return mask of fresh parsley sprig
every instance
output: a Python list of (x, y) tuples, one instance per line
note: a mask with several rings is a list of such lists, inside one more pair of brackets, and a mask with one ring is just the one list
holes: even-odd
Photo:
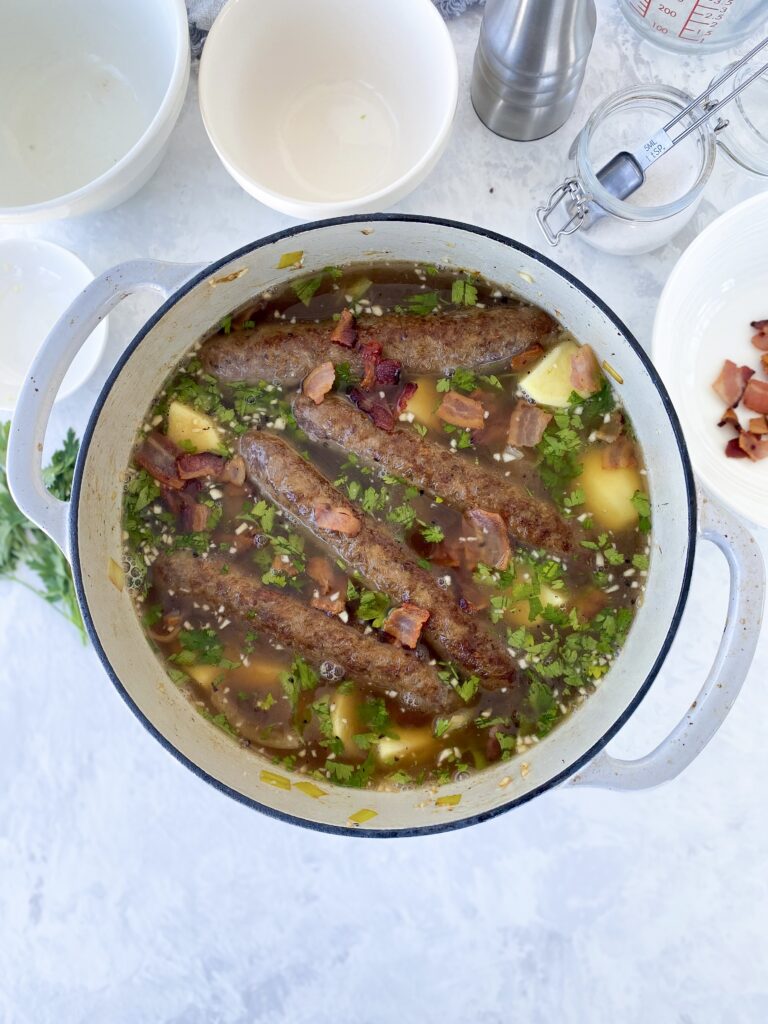
[[(18, 508), (9, 490), (6, 475), (7, 452), (10, 434), (10, 422), (0, 425), (0, 578), (19, 583), (36, 593), (49, 603), (78, 629), (84, 642), (87, 638), (77, 601), (70, 568), (64, 556), (52, 540), (30, 522)], [(69, 500), (79, 442), (70, 428), (61, 448), (54, 453), (51, 463), (44, 472), (44, 480), (50, 492), (63, 501)], [(42, 586), (36, 586), (17, 574), (24, 568), (36, 575)]]

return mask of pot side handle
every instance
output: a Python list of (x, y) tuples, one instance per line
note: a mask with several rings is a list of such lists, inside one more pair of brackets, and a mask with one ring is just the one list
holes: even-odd
[(146, 259), (126, 262), (106, 271), (91, 282), (76, 298), (54, 326), (34, 359), (21, 390), (12, 420), (6, 467), (9, 488), (20, 510), (61, 548), (66, 557), (70, 557), (68, 527), (70, 505), (52, 496), (43, 484), (42, 457), (46, 428), (58, 389), (74, 357), (94, 329), (115, 306), (130, 294), (144, 290), (156, 291), (166, 300), (188, 279), (206, 265), (172, 263)]
[(759, 638), (765, 593), (765, 569), (759, 545), (737, 518), (720, 507), (699, 488), (699, 537), (717, 545), (728, 562), (730, 585), (726, 624), (712, 667), (700, 691), (682, 719), (669, 734), (653, 751), (636, 760), (616, 759), (603, 750), (588, 765), (569, 780), (570, 784), (618, 790), (640, 790), (654, 787), (675, 778), (692, 763), (712, 738), (732, 708), (751, 665)]

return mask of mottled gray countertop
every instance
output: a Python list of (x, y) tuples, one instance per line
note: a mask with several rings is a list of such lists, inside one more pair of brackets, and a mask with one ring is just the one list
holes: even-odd
[[(294, 1024), (484, 1021), (573, 1024), (750, 1024), (768, 1020), (768, 815), (766, 811), (768, 641), (764, 638), (741, 697), (717, 737), (684, 776), (661, 790), (633, 795), (562, 789), (478, 828), (411, 841), (351, 841), (308, 832), (263, 817), (207, 787), (165, 752), (126, 709), (96, 659), (58, 615), (18, 586), (0, 583), (0, 1020), (3, 1024), (284, 1022)], [(485, 131), (472, 112), (466, 87), (480, 15), (474, 11), (450, 25), (460, 58), (464, 84), (452, 141), (439, 167), (398, 209), (476, 222), (541, 248), (531, 208), (560, 178), (572, 136), (600, 97), (623, 85), (650, 79), (702, 87), (729, 55), (685, 61), (641, 44), (604, 0), (595, 45), (576, 113), (564, 129), (538, 144), (507, 143)], [(138, 255), (192, 261), (217, 257), (289, 222), (245, 195), (222, 168), (203, 134), (194, 78), (167, 158), (152, 181), (131, 202), (105, 214), (28, 230), (74, 249), (97, 271)], [(656, 685), (611, 749), (626, 756), (647, 752), (682, 713), (703, 679), (723, 623), (725, 570), (714, 550), (701, 550), (682, 628)], [(691, 225), (668, 249), (636, 259), (611, 259), (571, 241), (556, 258), (601, 295), (647, 345), (657, 297), (674, 262), (699, 229), (758, 186), (721, 164)], [(92, 401), (114, 358), (152, 307), (133, 299), (113, 315), (108, 356), (90, 390), (57, 409), (51, 436), (55, 442), (70, 423), (82, 430)]]

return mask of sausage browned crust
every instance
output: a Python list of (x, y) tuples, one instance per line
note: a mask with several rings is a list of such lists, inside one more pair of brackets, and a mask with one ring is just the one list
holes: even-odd
[(349, 362), (354, 372), (363, 372), (359, 346), (368, 341), (379, 342), (387, 358), (398, 360), (413, 373), (449, 373), (457, 367), (473, 367), (510, 358), (548, 335), (556, 326), (551, 317), (540, 309), (522, 304), (510, 303), (482, 309), (471, 308), (430, 316), (387, 314), (381, 317), (365, 316), (358, 320), (358, 349), (347, 348), (330, 340), (334, 322), (267, 322), (249, 330), (240, 330), (211, 338), (202, 347), (200, 357), (205, 371), (223, 382), (247, 381), (253, 383), (260, 381), (287, 384), (299, 382), (314, 366), (329, 360), (335, 364)]
[[(430, 617), (425, 627), (425, 636), (440, 655), (482, 678), (488, 688), (497, 688), (514, 683), (517, 677), (517, 667), (505, 648), (466, 612), (462, 612), (447, 592), (440, 588), (431, 574), (419, 566), (384, 526), (349, 502), (329, 481), (282, 438), (257, 431), (244, 436), (239, 445), (250, 479), (260, 490), (324, 542), (374, 589), (383, 592), (399, 603), (411, 603), (429, 611)], [(359, 529), (353, 534), (322, 528), (317, 522), (319, 502), (340, 515), (359, 521)]]
[(217, 556), (201, 557), (183, 551), (158, 557), (153, 567), (154, 575), (164, 588), (195, 595), (198, 600), (217, 606), (222, 605), (233, 619), (244, 619), (247, 613), (249, 626), (265, 634), (272, 640), (299, 653), (316, 667), (328, 659), (340, 666), (348, 677), (378, 693), (392, 695), (404, 709), (435, 715), (454, 709), (461, 703), (454, 690), (440, 679), (435, 669), (402, 649), (382, 642), (372, 635), (365, 635), (336, 618), (331, 618), (294, 597), (263, 585), (255, 578), (234, 565), (224, 574), (224, 560)]
[(294, 413), (300, 427), (314, 440), (331, 442), (364, 459), (381, 465), (392, 475), (400, 476), (432, 494), (443, 498), (462, 510), (477, 508), (500, 515), (514, 538), (528, 545), (561, 555), (573, 554), (576, 546), (572, 530), (552, 505), (534, 497), (510, 479), (452, 453), (446, 448), (409, 430), (397, 428), (391, 434), (378, 429), (369, 418), (345, 399), (329, 396), (319, 406), (301, 396), (294, 401)]

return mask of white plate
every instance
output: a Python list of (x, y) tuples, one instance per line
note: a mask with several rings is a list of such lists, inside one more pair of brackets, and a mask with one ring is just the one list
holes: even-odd
[[(79, 258), (64, 248), (49, 242), (13, 239), (0, 242), (0, 410), (12, 411), (27, 370), (38, 350), (53, 326), (72, 301), (93, 279), (93, 274)], [(101, 358), (107, 337), (107, 323), (105, 318), (93, 332), (72, 363), (62, 383), (57, 400), (68, 398), (87, 381)]]
[(758, 379), (767, 380), (760, 368), (760, 352), (751, 343), (750, 321), (768, 317), (768, 193), (763, 193), (731, 209), (706, 228), (684, 252), (671, 274), (660, 299), (654, 325), (652, 348), (653, 360), (668, 389), (683, 426), (694, 469), (706, 486), (723, 501), (761, 527), (768, 527), (768, 459), (759, 462), (725, 457), (725, 443), (735, 434), (729, 427), (717, 427), (724, 406), (711, 387), (726, 359), (754, 368)]

